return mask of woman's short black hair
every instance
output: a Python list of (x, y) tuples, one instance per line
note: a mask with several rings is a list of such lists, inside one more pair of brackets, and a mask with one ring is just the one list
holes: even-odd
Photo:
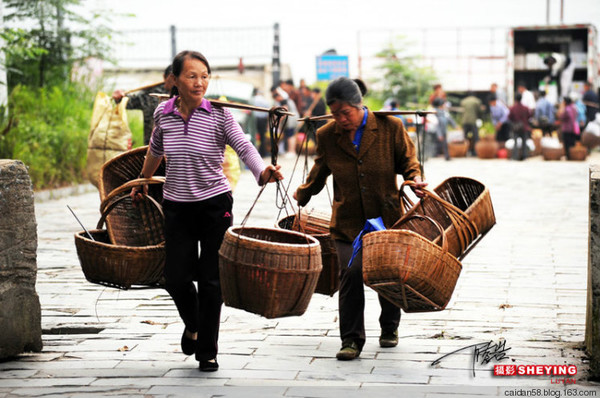
[(205, 65), (209, 74), (211, 74), (211, 69), (208, 61), (204, 55), (199, 52), (195, 51), (190, 51), (186, 50), (178, 53), (173, 60), (172, 65), (172, 72), (174, 76), (178, 77), (181, 73), (183, 69), (183, 65), (185, 60), (190, 58), (199, 60)]
[(330, 105), (336, 102), (344, 102), (355, 107), (360, 107), (362, 104), (363, 93), (366, 93), (366, 85), (359, 79), (354, 80), (344, 77), (340, 77), (331, 82), (327, 88), (325, 95), (327, 105)]

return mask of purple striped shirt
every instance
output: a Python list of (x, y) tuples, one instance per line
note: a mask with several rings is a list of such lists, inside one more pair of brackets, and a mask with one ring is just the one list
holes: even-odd
[(265, 165), (257, 150), (248, 139), (228, 109), (213, 105), (205, 98), (199, 107), (193, 110), (189, 119), (186, 123), (175, 105), (177, 96), (158, 105), (154, 113), (155, 127), (150, 142), (150, 150), (153, 155), (159, 157), (166, 154), (166, 179), (163, 189), (163, 198), (178, 202), (193, 202), (207, 199), (231, 190), (230, 185), (223, 171), (224, 154), (226, 145), (230, 145), (252, 172), (258, 181), (261, 172), (265, 169)]

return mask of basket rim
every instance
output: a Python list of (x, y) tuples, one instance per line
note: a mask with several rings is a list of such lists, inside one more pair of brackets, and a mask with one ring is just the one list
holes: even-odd
[[(86, 235), (86, 231), (80, 231), (74, 234), (76, 240), (80, 240), (83, 242), (95, 244), (101, 247), (116, 249), (126, 249), (135, 250), (150, 249), (165, 248), (165, 241), (155, 245), (139, 246), (131, 246), (115, 244), (96, 241), (89, 239)], [(87, 231), (91, 233), (108, 233), (106, 229), (91, 229)]]
[(102, 198), (108, 194), (104, 185), (104, 177), (105, 169), (109, 167), (113, 163), (119, 161), (125, 157), (129, 157), (135, 155), (139, 152), (147, 152), (148, 148), (148, 145), (145, 145), (125, 151), (107, 161), (101, 166), (98, 177), (99, 181), (99, 190)]
[[(227, 233), (228, 233), (237, 239), (258, 243), (284, 247), (285, 246), (307, 246), (311, 248), (320, 246), (319, 240), (309, 234), (294, 231), (281, 228), (253, 227), (232, 226), (227, 229)], [(272, 231), (278, 233), (288, 234), (307, 239), (310, 243), (306, 242), (300, 243), (285, 243), (262, 240), (241, 235), (237, 231), (244, 229), (249, 230), (259, 230)]]
[[(275, 225), (276, 230), (277, 229), (281, 229), (294, 232), (299, 232), (293, 230), (284, 228), (279, 225), (279, 224), (285, 220), (295, 216), (297, 215), (293, 214), (282, 218), (277, 221)], [(326, 232), (328, 233), (311, 233), (307, 235), (309, 235), (316, 238), (325, 238), (331, 236), (330, 232)]]
[[(443, 252), (443, 250), (439, 245), (434, 243), (430, 240), (415, 232), (407, 229), (387, 229), (389, 230), (374, 231), (364, 235), (363, 240), (363, 247), (367, 245), (367, 243), (370, 238), (372, 236), (384, 234), (401, 235), (407, 235), (411, 237), (415, 237), (420, 240), (428, 243), (435, 247), (441, 252)], [(462, 269), (462, 264), (450, 251), (446, 251), (446, 254), (455, 262), (459, 265), (460, 269)], [(364, 242), (365, 239), (367, 242)]]
[(451, 176), (453, 177), (449, 177), (444, 180), (434, 188), (433, 189), (435, 192), (435, 189), (444, 184), (448, 182), (459, 180), (466, 180), (474, 182), (480, 184), (484, 189), (488, 189), (486, 185), (481, 182), (480, 181), (470, 177), (462, 176)]

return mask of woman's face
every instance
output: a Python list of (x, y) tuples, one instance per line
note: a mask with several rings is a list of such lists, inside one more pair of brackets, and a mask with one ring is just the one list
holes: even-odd
[(188, 58), (184, 60), (182, 71), (179, 76), (175, 76), (175, 83), (180, 95), (184, 101), (189, 102), (200, 103), (206, 92), (210, 79), (210, 75), (206, 66), (202, 61), (194, 58)]
[(343, 130), (348, 131), (356, 131), (361, 124), (364, 115), (362, 107), (360, 109), (350, 105), (344, 102), (335, 102), (330, 105), (330, 109), (333, 117), (335, 121)]

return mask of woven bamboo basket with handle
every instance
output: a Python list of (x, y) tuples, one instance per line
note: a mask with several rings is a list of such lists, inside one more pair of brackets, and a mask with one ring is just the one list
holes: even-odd
[(219, 252), (219, 268), (223, 300), (226, 305), (270, 318), (301, 315), (305, 312), (316, 286), (317, 281), (322, 268), (320, 246), (318, 241), (309, 235), (283, 229), (248, 227), (230, 227), (226, 233)]
[(277, 227), (280, 228), (309, 234), (319, 241), (321, 248), (322, 269), (315, 289), (315, 293), (323, 294), (333, 296), (339, 289), (339, 267), (337, 253), (329, 232), (330, 215), (314, 211), (306, 211), (306, 209), (302, 209), (299, 216), (295, 214), (285, 217), (277, 222)]
[(148, 194), (145, 200), (138, 202), (134, 207), (131, 199), (128, 195), (133, 187), (146, 185), (150, 187), (157, 186), (161, 186), (165, 182), (165, 177), (154, 177), (143, 179), (135, 179), (127, 182), (110, 192), (104, 199), (101, 204), (100, 210), (101, 212), (117, 197), (122, 196), (121, 200), (115, 205), (113, 210), (106, 218), (107, 229), (111, 243), (127, 246), (145, 246), (157, 244), (165, 240), (164, 233), (164, 214), (151, 202), (157, 202), (157, 199)]
[[(152, 245), (136, 247), (112, 244), (106, 230), (102, 228), (108, 215), (116, 206), (128, 197), (123, 196), (114, 200), (105, 206), (96, 229), (89, 231), (93, 238), (91, 240), (83, 230), (75, 234), (75, 243), (79, 260), (84, 274), (88, 281), (106, 286), (124, 289), (129, 289), (132, 285), (159, 287), (163, 284), (163, 272), (165, 260), (165, 246), (164, 242)], [(147, 198), (148, 202), (152, 204), (162, 215), (162, 209), (159, 203), (152, 198)]]
[[(155, 207), (148, 201), (139, 202), (135, 207), (131, 205), (131, 201), (124, 200), (111, 212), (106, 221), (106, 227), (112, 243), (128, 246), (141, 246), (152, 245), (164, 241), (164, 225), (163, 218)], [(125, 185), (137, 179), (140, 174), (148, 147), (144, 146), (125, 152), (106, 162), (100, 170), (99, 187), (100, 195), (102, 202), (110, 195), (115, 196), (121, 193), (123, 189), (130, 189), (131, 185)], [(148, 195), (160, 203), (162, 202), (162, 184), (148, 181)], [(165, 169), (164, 159), (154, 174), (154, 179), (164, 181)]]
[(414, 185), (413, 181), (405, 181), (402, 185), (400, 192), (402, 208), (405, 213), (391, 229), (395, 229), (402, 221), (402, 228), (414, 231), (432, 241), (440, 238), (439, 230), (429, 223), (418, 222), (411, 219), (405, 222), (403, 220), (416, 214), (427, 215), (439, 223), (444, 230), (448, 241), (448, 249), (450, 253), (459, 259), (464, 258), (468, 253), (488, 231), (492, 228), (496, 221), (489, 191), (483, 184), (476, 180), (464, 177), (453, 177), (447, 179), (435, 188), (433, 192), (429, 190), (422, 190), (426, 196), (415, 204), (410, 199), (404, 190), (406, 186)]
[(366, 234), (363, 238), (363, 277), (365, 284), (406, 312), (420, 312), (439, 311), (445, 309), (452, 295), (462, 268), (460, 262), (448, 252), (448, 246), (444, 230), (436, 221), (429, 217), (415, 214), (408, 217), (399, 223), (398, 227), (409, 221), (427, 223), (437, 229), (442, 240), (437, 244), (411, 230), (400, 229), (377, 231)]

